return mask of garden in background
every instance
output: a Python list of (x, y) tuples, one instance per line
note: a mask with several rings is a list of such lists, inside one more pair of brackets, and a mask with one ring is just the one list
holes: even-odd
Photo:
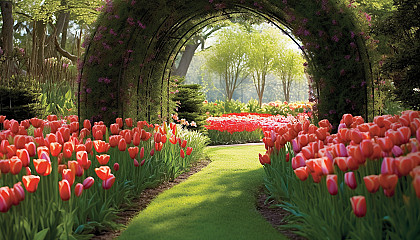
[[(229, 196), (217, 193), (229, 203), (239, 192), (254, 193), (258, 191), (255, 186), (263, 182), (267, 205), (283, 213), (277, 230), (312, 239), (418, 239), (420, 235), (420, 48), (419, 1), (415, 0), (262, 0), (133, 1), (119, 0), (50, 0), (46, 1), (8, 0), (0, 2), (0, 239), (90, 239), (106, 232), (120, 231), (126, 228), (117, 222), (120, 213), (131, 209), (142, 192), (176, 178), (202, 159), (214, 158), (217, 163), (210, 168), (218, 171), (215, 189), (231, 181), (225, 171), (233, 174), (245, 169), (264, 172), (264, 177), (250, 178), (245, 175), (238, 179), (252, 180), (252, 187), (238, 181)], [(258, 143), (266, 149), (258, 155), (258, 146), (252, 149), (259, 170), (247, 160), (251, 158), (245, 145), (231, 151), (216, 145)], [(223, 206), (223, 216), (229, 216), (229, 209), (245, 211), (252, 203), (240, 207)], [(164, 203), (182, 204), (179, 195)], [(239, 229), (242, 220), (225, 218)], [(229, 164), (224, 163), (228, 151), (236, 161)], [(141, 227), (127, 227), (141, 236)], [(247, 156), (242, 169), (239, 153)], [(218, 226), (213, 222), (203, 233)], [(205, 173), (200, 179), (207, 185)], [(209, 144), (220, 148), (212, 151)], [(206, 206), (217, 211), (217, 206)], [(263, 219), (258, 223), (265, 227)]]

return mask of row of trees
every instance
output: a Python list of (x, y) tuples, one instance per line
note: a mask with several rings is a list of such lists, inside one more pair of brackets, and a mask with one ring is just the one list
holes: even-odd
[[(81, 53), (80, 42), (82, 29), (91, 25), (95, 20), (99, 12), (98, 10), (104, 1), (92, 0), (0, 0), (2, 22), (0, 22), (1, 30), (1, 34), (0, 45), (3, 58), (2, 65), (2, 79), (7, 79), (22, 69), (16, 69), (17, 63), (14, 48), (19, 47), (29, 57), (30, 63), (23, 70), (37, 75), (42, 74), (44, 63), (46, 58), (63, 56), (75, 62)], [(75, 28), (80, 34), (77, 40), (78, 52), (70, 53), (69, 49), (66, 43), (69, 36), (68, 32), (71, 27)]]
[(230, 26), (219, 30), (216, 34), (216, 43), (211, 47), (202, 53), (206, 58), (206, 64), (205, 68), (210, 72), (215, 73), (219, 78), (224, 90), (226, 99), (230, 102), (235, 91), (249, 77), (251, 77), (261, 106), (268, 75), (273, 74), (278, 76), (282, 83), (285, 101), (289, 101), (291, 83), (296, 80), (301, 80), (304, 73), (304, 60), (299, 50), (291, 48), (288, 43), (290, 40), (277, 29), (269, 28), (258, 29), (256, 28), (245, 28), (244, 25), (232, 24)]

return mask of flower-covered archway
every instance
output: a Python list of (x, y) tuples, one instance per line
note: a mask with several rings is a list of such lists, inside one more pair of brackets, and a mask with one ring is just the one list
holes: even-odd
[(84, 59), (80, 64), (79, 105), (79, 113), (83, 118), (100, 119), (111, 122), (116, 116), (143, 118), (151, 121), (159, 116), (166, 116), (169, 110), (168, 106), (170, 69), (178, 52), (195, 33), (209, 24), (229, 18), (235, 14), (256, 14), (282, 26), (293, 34), (302, 44), (301, 48), (307, 59), (309, 72), (313, 86), (313, 90), (318, 102), (319, 117), (327, 118), (336, 124), (343, 113), (350, 113), (367, 117), (368, 101), (368, 87), (370, 83), (371, 75), (365, 42), (366, 38), (359, 25), (353, 6), (346, 1), (318, 0), (228, 0), (224, 1), (210, 0), (177, 0), (173, 1), (161, 0), (152, 1), (144, 0), (116, 0), (107, 2), (92, 34), (85, 42), (86, 52)]

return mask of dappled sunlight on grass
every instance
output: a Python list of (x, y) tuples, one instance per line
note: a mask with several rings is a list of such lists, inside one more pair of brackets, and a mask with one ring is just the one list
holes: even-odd
[(217, 148), (209, 150), (208, 153), (213, 162), (200, 172), (192, 176), (186, 181), (161, 194), (142, 212), (137, 216), (123, 233), (120, 239), (274, 239), (283, 237), (263, 219), (255, 209), (256, 191), (262, 183), (263, 175), (263, 170), (258, 160), (258, 152), (265, 150), (262, 146), (248, 146), (246, 147), (239, 147)]

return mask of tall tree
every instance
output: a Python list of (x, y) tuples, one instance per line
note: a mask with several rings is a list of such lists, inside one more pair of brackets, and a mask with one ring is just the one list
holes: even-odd
[(243, 27), (233, 23), (229, 28), (225, 28), (217, 32), (217, 43), (210, 48), (207, 52), (207, 60), (206, 65), (209, 71), (216, 73), (218, 75), (221, 82), (224, 87), (225, 95), (227, 102), (231, 100), (234, 92), (242, 82), (246, 79), (249, 74), (246, 70), (246, 50), (243, 46), (248, 40)]
[(13, 6), (11, 1), (0, 1), (1, 13), (3, 21), (1, 36), (2, 38), (2, 44), (1, 46), (3, 53), (6, 57), (6, 59), (3, 70), (5, 73), (4, 77), (7, 79), (11, 76), (13, 68), (12, 56), (13, 54), (13, 27), (14, 23), (13, 16), (12, 11), (13, 13)]
[(394, 0), (394, 5), (397, 10), (393, 12), (393, 15), (382, 24), (379, 31), (390, 37), (389, 45), (392, 49), (392, 53), (388, 55), (383, 69), (387, 71), (393, 81), (395, 88), (395, 92), (396, 98), (404, 103), (408, 107), (415, 109), (420, 109), (420, 62), (419, 58), (420, 50), (420, 2), (417, 0)]
[(287, 102), (290, 100), (290, 87), (292, 82), (301, 80), (304, 73), (304, 68), (303, 66), (304, 60), (301, 53), (298, 50), (287, 48), (280, 51), (274, 68), (276, 73), (281, 80), (282, 84), (284, 97)]
[(247, 66), (251, 76), (258, 96), (258, 101), (261, 108), (263, 96), (266, 84), (266, 79), (267, 75), (273, 71), (275, 65), (275, 61), (277, 56), (278, 47), (282, 45), (278, 42), (283, 39), (278, 30), (270, 29), (265, 29), (260, 32), (255, 30), (249, 33), (249, 45), (245, 48), (249, 51), (247, 51)]

